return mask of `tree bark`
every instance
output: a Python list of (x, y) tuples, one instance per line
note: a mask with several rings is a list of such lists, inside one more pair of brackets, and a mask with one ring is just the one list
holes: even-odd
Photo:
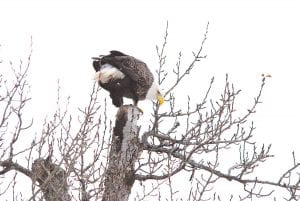
[(44, 198), (47, 201), (68, 201), (72, 200), (68, 192), (67, 175), (65, 171), (57, 165), (53, 163), (48, 159), (36, 159), (32, 165), (32, 178), (33, 182), (37, 181), (39, 183), (41, 191), (43, 192)]
[(127, 201), (129, 197), (133, 184), (135, 180), (134, 175), (134, 165), (139, 155), (142, 150), (140, 145), (138, 136), (139, 128), (137, 124), (141, 111), (137, 107), (128, 105), (124, 105), (119, 108), (116, 118), (115, 125), (113, 132), (112, 141), (111, 147), (109, 155), (109, 161), (108, 168), (106, 173), (105, 182), (105, 188), (103, 196), (102, 201)]

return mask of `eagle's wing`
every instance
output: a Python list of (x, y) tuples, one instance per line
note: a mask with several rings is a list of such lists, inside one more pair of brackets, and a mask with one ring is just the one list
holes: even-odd
[(102, 62), (110, 64), (118, 69), (123, 73), (128, 76), (139, 85), (141, 86), (150, 87), (154, 79), (152, 74), (145, 63), (131, 56), (125, 55), (127, 56), (106, 56), (102, 58)]

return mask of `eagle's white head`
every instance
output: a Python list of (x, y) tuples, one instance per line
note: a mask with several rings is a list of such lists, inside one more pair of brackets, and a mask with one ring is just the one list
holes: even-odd
[(153, 81), (153, 82), (146, 95), (146, 98), (144, 99), (153, 100), (157, 100), (160, 106), (161, 105), (164, 103), (164, 97), (160, 89), (159, 90), (159, 86)]

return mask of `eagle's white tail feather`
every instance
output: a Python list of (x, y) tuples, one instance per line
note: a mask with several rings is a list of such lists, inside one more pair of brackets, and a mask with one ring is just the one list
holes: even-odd
[(108, 83), (110, 80), (123, 79), (125, 76), (121, 71), (109, 64), (105, 64), (101, 67), (100, 71), (96, 72), (94, 79), (97, 81), (100, 81), (102, 83)]

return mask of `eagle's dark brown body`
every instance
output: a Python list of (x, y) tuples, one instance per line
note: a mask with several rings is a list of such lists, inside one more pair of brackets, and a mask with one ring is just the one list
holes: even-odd
[[(123, 97), (129, 98), (133, 99), (135, 106), (139, 100), (143, 100), (146, 98), (148, 91), (151, 87), (153, 83), (154, 79), (152, 74), (145, 63), (131, 56), (122, 53), (118, 51), (111, 51), (109, 55), (94, 58), (93, 65), (96, 72), (99, 72), (99, 77), (98, 81), (100, 86), (110, 92), (110, 96), (114, 105), (120, 107), (123, 103)], [(110, 69), (115, 73), (110, 73)]]

